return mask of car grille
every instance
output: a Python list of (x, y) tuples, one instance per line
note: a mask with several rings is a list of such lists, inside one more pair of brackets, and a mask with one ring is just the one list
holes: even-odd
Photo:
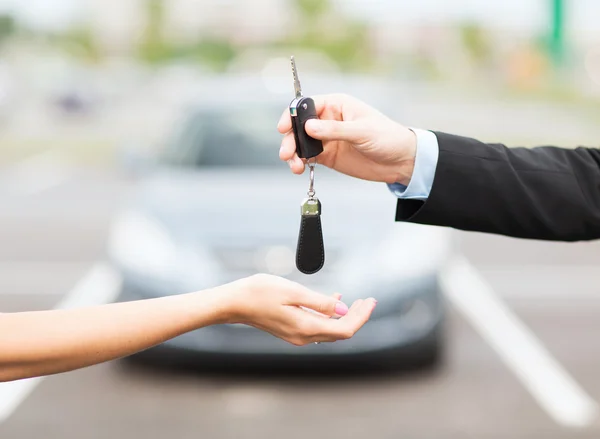
[(322, 283), (326, 277), (333, 275), (337, 271), (336, 267), (340, 257), (340, 252), (336, 249), (326, 249), (326, 264), (327, 270), (312, 276), (307, 276), (299, 272), (295, 265), (295, 249), (279, 245), (260, 247), (213, 247), (213, 253), (223, 269), (234, 278), (245, 276), (256, 273), (269, 273), (282, 276), (288, 279), (301, 282), (306, 285), (313, 283)]

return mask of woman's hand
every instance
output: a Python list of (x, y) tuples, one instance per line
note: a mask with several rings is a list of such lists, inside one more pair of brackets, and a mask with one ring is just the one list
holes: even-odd
[(268, 275), (256, 275), (212, 289), (177, 295), (77, 309), (0, 314), (0, 382), (70, 371), (126, 356), (151, 347), (188, 332), (211, 325), (227, 323), (241, 323), (253, 326), (296, 345), (302, 345), (312, 342), (333, 341), (350, 338), (367, 322), (375, 305), (374, 299), (356, 301), (349, 310), (340, 300), (339, 294), (332, 297), (321, 295), (286, 279)]
[(373, 299), (357, 300), (349, 309), (340, 299), (341, 295), (327, 296), (313, 291), (297, 283), (275, 276), (259, 274), (228, 284), (230, 302), (228, 323), (243, 323), (257, 328), (295, 345), (304, 345), (314, 342), (330, 342), (351, 338), (368, 320), (377, 302)]

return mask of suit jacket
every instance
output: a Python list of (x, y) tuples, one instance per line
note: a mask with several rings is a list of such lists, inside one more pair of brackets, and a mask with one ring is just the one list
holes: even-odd
[(530, 148), (509, 148), (501, 144), (487, 144), (470, 138), (438, 132), (434, 132), (438, 138), (439, 156), (435, 176), (429, 197), (426, 201), (410, 200), (398, 200), (395, 220), (431, 225), (445, 226), (463, 230), (490, 233), (522, 238), (559, 241), (571, 241), (592, 240), (600, 238), (600, 149), (585, 148), (567, 149), (549, 146)]

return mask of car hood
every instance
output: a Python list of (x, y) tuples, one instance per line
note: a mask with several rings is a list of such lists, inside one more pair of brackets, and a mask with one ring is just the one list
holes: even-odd
[[(268, 240), (279, 242), (295, 242), (300, 224), (300, 204), (307, 195), (309, 181), (308, 172), (300, 176), (292, 174), (286, 170), (229, 169), (198, 171), (164, 170), (156, 173), (142, 184), (134, 201), (137, 208), (161, 223), (175, 239), (199, 241), (211, 245), (225, 245), (230, 242), (239, 245), (250, 245)], [(327, 243), (337, 247), (345, 242), (353, 246), (383, 238), (392, 228), (403, 226), (394, 222), (395, 200), (384, 184), (361, 181), (335, 173), (328, 169), (316, 167), (315, 172), (315, 183), (316, 195), (322, 203), (322, 223), (324, 238)]]

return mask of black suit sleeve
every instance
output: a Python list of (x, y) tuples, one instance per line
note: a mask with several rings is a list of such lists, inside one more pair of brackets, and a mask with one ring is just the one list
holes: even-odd
[(398, 200), (395, 220), (432, 225), (445, 226), (463, 230), (490, 233), (522, 238), (559, 241), (574, 241), (600, 239), (600, 149), (582, 148), (568, 149), (546, 146), (531, 148), (509, 148), (501, 144), (488, 144), (469, 138), (439, 132), (435, 132), (439, 146), (439, 157), (434, 180), (429, 197), (425, 202), (414, 200)]

